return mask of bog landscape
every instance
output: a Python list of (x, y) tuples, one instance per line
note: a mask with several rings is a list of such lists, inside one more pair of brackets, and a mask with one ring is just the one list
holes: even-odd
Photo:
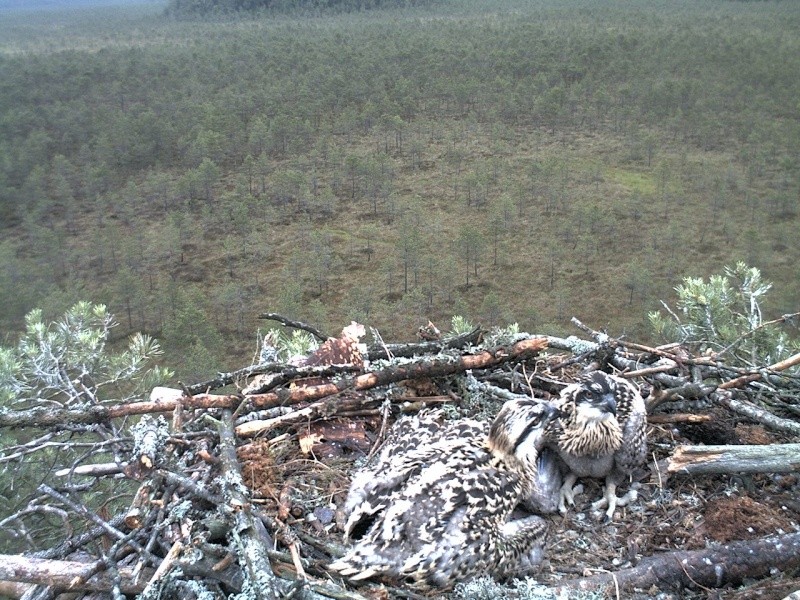
[[(0, 3), (0, 554), (0, 597), (61, 597), (283, 597), (376, 598), (450, 594), (455, 598), (783, 598), (800, 587), (800, 506), (796, 501), (800, 427), (797, 314), (800, 309), (800, 12), (792, 2), (559, 0), (266, 2), (180, 0)], [(618, 373), (641, 391), (648, 413), (648, 458), (629, 476), (639, 498), (605, 521), (591, 510), (604, 481), (589, 479), (569, 511), (544, 515), (549, 531), (539, 569), (515, 583), (484, 580), (433, 592), (396, 581), (347, 582), (326, 568), (343, 554), (344, 500), (353, 474), (374, 456), (400, 414), (438, 406), (446, 419), (491, 420), (513, 395), (550, 402), (584, 372)]]

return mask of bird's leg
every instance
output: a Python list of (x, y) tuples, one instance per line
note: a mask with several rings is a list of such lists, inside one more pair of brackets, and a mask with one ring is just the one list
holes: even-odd
[(608, 506), (608, 508), (605, 512), (607, 520), (611, 520), (617, 506), (625, 506), (638, 498), (638, 492), (633, 486), (623, 497), (616, 497), (616, 490), (617, 484), (611, 477), (607, 478), (603, 497), (592, 504), (592, 510), (599, 510)]
[(578, 488), (573, 488), (577, 480), (577, 475), (571, 472), (566, 477), (564, 482), (560, 489), (560, 498), (558, 508), (561, 513), (566, 513), (567, 509), (566, 505), (574, 506), (574, 496)]

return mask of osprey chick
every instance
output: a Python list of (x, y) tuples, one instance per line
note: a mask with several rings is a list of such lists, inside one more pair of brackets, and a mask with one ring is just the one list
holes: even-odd
[(420, 588), (448, 588), (458, 581), (482, 574), (507, 576), (529, 568), (539, 561), (546, 529), (545, 521), (535, 516), (509, 521), (509, 516), (520, 500), (531, 493), (545, 427), (558, 415), (553, 405), (529, 400), (513, 400), (505, 403), (491, 426), (474, 420), (443, 422), (440, 411), (429, 412), (399, 420), (382, 449), (375, 467), (364, 470), (353, 479), (345, 506), (348, 517), (344, 536), (355, 544), (346, 555), (332, 564), (330, 569), (354, 580), (378, 576), (394, 578)]
[(625, 379), (599, 371), (594, 371), (564, 389), (555, 403), (562, 416), (550, 423), (546, 434), (548, 447), (556, 452), (561, 460), (565, 479), (560, 491), (559, 510), (566, 513), (566, 504), (574, 505), (574, 485), (579, 477), (605, 478), (605, 489), (603, 498), (592, 505), (595, 510), (607, 507), (606, 514), (610, 520), (617, 506), (623, 506), (636, 497), (635, 489), (619, 499), (616, 495), (616, 488), (628, 478), (636, 467), (644, 463), (646, 452), (646, 412), (644, 400), (636, 388)]

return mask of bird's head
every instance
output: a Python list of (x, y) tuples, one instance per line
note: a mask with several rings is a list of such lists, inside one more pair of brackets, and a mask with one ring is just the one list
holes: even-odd
[(594, 371), (583, 378), (576, 384), (565, 389), (563, 393), (572, 395), (574, 406), (574, 419), (585, 422), (600, 422), (616, 418), (617, 413), (616, 392), (616, 383), (612, 377), (601, 371)]
[(549, 423), (560, 416), (559, 410), (553, 405), (547, 402), (528, 399), (506, 401), (491, 426), (488, 438), (489, 449), (496, 455), (505, 459), (514, 458), (522, 463), (528, 468), (534, 468), (538, 454), (545, 442), (544, 433), (545, 429)]

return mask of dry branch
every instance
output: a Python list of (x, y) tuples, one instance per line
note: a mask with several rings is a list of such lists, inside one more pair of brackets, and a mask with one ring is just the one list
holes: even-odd
[(772, 372), (779, 372), (800, 364), (800, 352), (784, 360), (764, 368), (762, 371), (747, 374), (733, 380), (727, 381), (719, 386), (720, 389), (729, 389), (741, 387), (747, 384), (762, 379), (765, 375), (765, 371), (768, 376)]
[(323, 342), (327, 340), (329, 336), (312, 326), (306, 323), (289, 319), (277, 313), (263, 313), (257, 318), (267, 320), (272, 320), (278, 322), (287, 327), (306, 331)]
[(547, 347), (547, 338), (536, 337), (520, 341), (507, 348), (501, 347), (475, 354), (458, 357), (445, 356), (441, 357), (424, 357), (405, 364), (391, 365), (379, 370), (354, 377), (343, 377), (339, 381), (313, 386), (279, 390), (273, 393), (252, 395), (245, 397), (254, 407), (267, 408), (315, 400), (336, 394), (346, 389), (365, 390), (409, 379), (444, 376), (473, 369), (480, 369), (495, 366), (513, 359), (534, 356)]
[(773, 444), (771, 445), (719, 445), (697, 446), (680, 446), (676, 448), (668, 463), (668, 473), (699, 474), (738, 473), (784, 473), (800, 471), (800, 444)]
[[(82, 591), (110, 591), (115, 583), (108, 573), (97, 572), (99, 562), (90, 563), (75, 561), (55, 560), (36, 558), (18, 555), (0, 555), (0, 580), (41, 585), (63, 590)], [(144, 588), (144, 583), (153, 573), (153, 569), (146, 569), (143, 573), (144, 577), (138, 582), (134, 580), (132, 569), (123, 567), (119, 569), (122, 582), (121, 592), (128, 594), (139, 594)]]
[(105, 406), (92, 406), (84, 408), (62, 409), (43, 407), (17, 411), (0, 411), (0, 427), (24, 428), (29, 427), (37, 427), (44, 428), (69, 424), (73, 425), (103, 423), (122, 417), (154, 413), (172, 412), (180, 403), (187, 409), (231, 408), (236, 406), (241, 399), (235, 396), (225, 396), (197, 395), (182, 398), (137, 402)]
[(719, 404), (738, 414), (742, 415), (754, 421), (762, 424), (776, 431), (780, 431), (792, 435), (800, 435), (800, 424), (795, 421), (779, 417), (766, 410), (759, 407), (748, 401), (736, 398), (727, 391), (713, 394), (714, 401)]
[(647, 419), (649, 424), (687, 423), (699, 423), (711, 421), (713, 420), (711, 415), (701, 414), (673, 413), (671, 414), (665, 414), (649, 415)]
[(282, 583), (274, 575), (266, 551), (269, 546), (269, 537), (261, 521), (253, 515), (247, 488), (243, 482), (239, 463), (236, 457), (236, 445), (232, 414), (229, 410), (225, 410), (218, 425), (220, 440), (220, 458), (225, 475), (223, 479), (223, 494), (231, 509), (234, 525), (231, 532), (234, 547), (237, 552), (242, 571), (252, 584), (258, 598), (270, 599), (284, 597)]
[(795, 533), (749, 541), (740, 541), (698, 551), (678, 551), (644, 558), (637, 566), (627, 569), (564, 582), (557, 586), (559, 590), (579, 589), (584, 590), (603, 588), (613, 595), (616, 585), (622, 591), (628, 591), (634, 588), (648, 590), (654, 586), (665, 591), (698, 586), (718, 588), (728, 584), (736, 584), (747, 578), (758, 578), (768, 575), (772, 569), (787, 570), (800, 567), (800, 533)]
[(447, 349), (462, 349), (467, 346), (479, 344), (483, 332), (480, 328), (476, 328), (471, 331), (452, 338), (442, 340), (417, 343), (372, 345), (368, 347), (367, 354), (370, 360), (385, 360), (391, 358), (410, 358), (416, 356), (437, 354)]
[[(349, 388), (363, 390), (404, 380), (425, 377), (438, 377), (468, 370), (495, 366), (507, 361), (535, 355), (547, 347), (547, 339), (542, 336), (519, 341), (508, 348), (501, 347), (462, 357), (436, 357), (425, 356), (403, 365), (392, 365), (379, 370), (354, 377), (342, 376), (338, 381), (317, 386), (297, 387), (290, 390), (282, 389), (272, 393), (251, 395), (247, 397), (255, 407), (264, 408), (315, 400), (334, 394)], [(148, 401), (106, 406), (95, 406), (79, 409), (61, 409), (42, 407), (19, 411), (0, 411), (0, 427), (48, 427), (66, 424), (84, 424), (108, 422), (116, 418), (153, 413), (171, 412), (180, 405), (187, 409), (236, 408), (243, 398), (238, 395), (197, 394), (180, 398), (164, 398)], [(287, 375), (286, 380), (320, 372), (328, 373), (332, 369), (341, 374), (341, 368), (326, 367), (286, 367)]]

